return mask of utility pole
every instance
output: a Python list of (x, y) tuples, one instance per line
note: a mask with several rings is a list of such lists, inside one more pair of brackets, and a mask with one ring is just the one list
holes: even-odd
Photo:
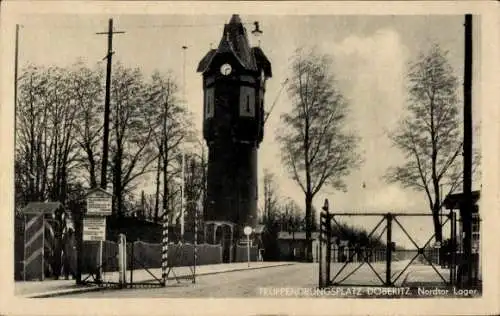
[(180, 232), (181, 240), (184, 241), (184, 215), (185, 201), (184, 203), (185, 197), (185, 154), (186, 153), (182, 152), (181, 157), (181, 166), (182, 170), (181, 171), (181, 191), (180, 189), (181, 197), (181, 201), (180, 220)]
[[(182, 161), (181, 163), (182, 167), (181, 176), (182, 177), (181, 182), (181, 208), (180, 213), (181, 235), (181, 239), (184, 240), (184, 223), (185, 225), (184, 216), (184, 212), (185, 204), (184, 199), (185, 199), (184, 195), (185, 191), (185, 153), (183, 149), (182, 156)], [(182, 45), (183, 53), (183, 98), (187, 106), (186, 93), (186, 51), (188, 47), (184, 45), (183, 47)]]
[[(14, 127), (17, 123), (17, 107), (18, 99), (17, 101), (18, 83), (18, 71), (19, 39), (19, 33), (20, 25), (16, 23), (15, 42), (15, 50), (14, 79)], [(16, 141), (16, 128), (14, 128), (14, 144)]]
[(100, 35), (105, 34), (108, 36), (108, 49), (106, 57), (107, 61), (106, 77), (105, 98), (104, 123), (103, 148), (102, 164), (101, 173), (101, 188), (106, 190), (107, 184), (107, 170), (108, 160), (109, 138), (109, 129), (110, 107), (110, 96), (111, 74), (112, 59), (113, 51), (112, 46), (113, 34), (122, 34), (126, 32), (120, 31), (113, 31), (113, 19), (109, 19), (107, 32), (101, 32), (95, 33)]
[(461, 208), (461, 213), (463, 229), (463, 246), (465, 262), (464, 266), (466, 273), (466, 281), (465, 285), (472, 286), (472, 270), (474, 265), (472, 255), (472, 213), (473, 209), (472, 194), (472, 65), (472, 14), (465, 14), (465, 32), (464, 85), (463, 89), (464, 97), (464, 111), (463, 115), (464, 121), (463, 163), (463, 202)]
[(186, 53), (188, 46), (184, 45), (182, 46), (183, 52), (183, 96), (184, 100), (186, 103), (187, 105), (186, 96), (186, 59)]

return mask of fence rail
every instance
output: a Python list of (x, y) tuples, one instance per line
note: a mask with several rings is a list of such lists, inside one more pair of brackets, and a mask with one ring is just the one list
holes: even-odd
[[(189, 243), (168, 243), (168, 260), (166, 276), (153, 273), (152, 270), (162, 268), (162, 244), (137, 241), (126, 243), (126, 270), (129, 271), (128, 281), (121, 283), (116, 280), (117, 275), (116, 273), (121, 271), (118, 258), (119, 256), (119, 247), (118, 243), (111, 241), (105, 241), (102, 246), (103, 253), (102, 258), (102, 265), (99, 261), (99, 242), (95, 241), (89, 241), (84, 243), (83, 258), (84, 265), (82, 273), (86, 275), (83, 281), (85, 283), (93, 283), (110, 286), (140, 286), (144, 285), (153, 286), (163, 285), (163, 280), (167, 277), (173, 277), (179, 279), (174, 272), (176, 267), (190, 268), (191, 276), (182, 278), (195, 280), (195, 265), (219, 264), (223, 262), (223, 250), (221, 245), (203, 244), (196, 245)], [(247, 247), (237, 245), (235, 251), (235, 257), (233, 262), (243, 262), (248, 260)], [(150, 276), (150, 282), (134, 282), (134, 272), (138, 269)], [(255, 247), (250, 247), (250, 261), (256, 261), (258, 256), (258, 249)], [(102, 275), (98, 275), (99, 271), (102, 271)], [(197, 256), (195, 260), (195, 248)], [(123, 279), (123, 274), (119, 276)]]

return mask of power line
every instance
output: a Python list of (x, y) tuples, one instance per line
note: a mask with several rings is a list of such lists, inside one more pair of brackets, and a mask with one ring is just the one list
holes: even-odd
[[(224, 24), (219, 23), (215, 24), (163, 24), (141, 25), (127, 25), (127, 29), (137, 29), (160, 28), (186, 28), (207, 27), (219, 27), (217, 28), (223, 27)], [(71, 29), (82, 29), (85, 27), (73, 25), (50, 25), (44, 24), (43, 27), (45, 29), (49, 28), (66, 29), (70, 30)], [(31, 27), (39, 29), (41, 25), (29, 25), (23, 24), (22, 27), (26, 27), (30, 28)], [(241, 23), (245, 26), (255, 26), (255, 21), (250, 23)], [(88, 25), (88, 27), (92, 27), (94, 25)], [(102, 34), (106, 34), (108, 32), (102, 32)]]
[[(136, 28), (140, 29), (151, 28), (180, 28), (187, 27), (185, 28), (207, 27), (215, 27), (219, 28), (223, 27), (224, 24), (218, 23), (215, 23), (211, 24), (170, 24), (142, 25), (132, 26), (128, 28)], [(256, 32), (262, 32), (259, 28), (259, 22), (255, 21), (254, 22), (250, 22), (242, 23), (242, 25), (247, 26), (253, 26), (257, 28), (252, 32), (258, 31)]]
[(131, 27), (132, 28), (142, 29), (151, 28), (180, 28), (187, 27), (185, 28), (205, 27), (221, 27), (221, 26), (220, 22), (219, 24), (167, 24), (147, 25), (142, 25)]
[(286, 83), (288, 82), (288, 78), (286, 78), (281, 84), (280, 90), (279, 90), (277, 95), (271, 106), (269, 111), (265, 113), (264, 121), (263, 123), (265, 124), (270, 116), (280, 97), (282, 92), (285, 87)]

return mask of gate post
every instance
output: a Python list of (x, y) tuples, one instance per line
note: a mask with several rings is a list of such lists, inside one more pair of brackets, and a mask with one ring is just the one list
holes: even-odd
[(324, 239), (323, 241), (324, 236), (323, 229), (323, 220), (324, 216), (322, 211), (320, 214), (320, 218), (319, 237), (318, 239), (319, 243), (319, 267), (318, 280), (318, 284), (319, 288), (323, 288), (324, 287), (323, 280), (323, 271), (324, 267), (323, 252), (323, 247)]
[(386, 280), (385, 285), (388, 286), (392, 285), (391, 277), (392, 273), (391, 274), (392, 253), (392, 216), (394, 216), (390, 213), (386, 213), (387, 225), (387, 235), (386, 256)]
[(325, 266), (326, 270), (325, 272), (326, 278), (326, 284), (324, 285), (328, 286), (330, 282), (330, 276), (331, 268), (330, 270), (331, 262), (331, 215), (329, 212), (329, 203), (328, 199), (325, 199), (323, 209), (325, 211), (326, 219), (326, 241), (327, 239), (326, 246), (326, 262)]
[(127, 267), (126, 246), (126, 238), (124, 234), (120, 234), (119, 237), (118, 253), (119, 259), (118, 257), (119, 271), (119, 283), (122, 287), (126, 285), (126, 275)]
[(326, 279), (327, 277), (326, 284), (327, 286), (330, 285), (331, 277), (330, 272), (331, 274), (331, 252), (332, 248), (331, 237), (332, 239), (331, 232), (331, 214), (328, 213), (328, 210), (327, 213), (327, 231), (326, 235), (327, 241), (326, 246), (327, 244), (326, 253)]
[(330, 229), (329, 231), (330, 223), (330, 216), (328, 212), (328, 201), (329, 200), (325, 199), (325, 203), (320, 214), (320, 229), (319, 242), (320, 246), (319, 253), (319, 287), (322, 288), (329, 285), (330, 281), (330, 246), (331, 248), (330, 239)]
[(455, 286), (456, 282), (456, 256), (457, 252), (456, 233), (456, 216), (454, 211), (450, 210), (450, 218), (451, 224), (450, 222), (451, 227), (450, 232), (451, 236), (450, 237), (450, 243), (449, 247), (450, 253), (449, 259), (450, 273), (450, 284)]
[(131, 287), (133, 283), (133, 279), (134, 263), (135, 259), (134, 254), (134, 246), (136, 242), (137, 241), (133, 241), (129, 244), (131, 245), (130, 250), (130, 259), (131, 257), (130, 264), (130, 281)]

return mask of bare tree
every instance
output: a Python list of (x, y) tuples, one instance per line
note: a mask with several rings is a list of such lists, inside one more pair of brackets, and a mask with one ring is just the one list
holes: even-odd
[(186, 208), (185, 217), (185, 222), (186, 232), (190, 232), (194, 237), (194, 227), (195, 219), (197, 216), (197, 224), (199, 229), (200, 227), (202, 216), (199, 212), (202, 211), (198, 209), (198, 201), (202, 200), (205, 196), (206, 184), (206, 170), (208, 165), (203, 151), (200, 155), (196, 154), (188, 155), (189, 159), (187, 159), (185, 177), (185, 197), (186, 201), (185, 210)]
[(299, 49), (291, 61), (291, 73), (287, 85), (287, 89), (291, 102), (291, 110), (282, 116), (282, 122), (285, 127), (279, 132), (278, 139), (281, 144), (282, 159), (292, 177), (304, 192), (306, 212), (305, 211), (307, 253), (308, 259), (312, 260), (311, 235), (311, 218), (313, 198), (325, 185), (338, 189), (346, 189), (343, 178), (349, 174), (352, 169), (358, 166), (361, 161), (357, 151), (358, 139), (354, 134), (346, 130), (345, 126), (348, 110), (348, 104), (338, 89), (332, 71), (332, 61), (328, 56), (319, 54), (312, 50)]
[(263, 201), (261, 223), (265, 226), (267, 234), (264, 234), (262, 241), (265, 251), (266, 260), (278, 260), (280, 257), (280, 251), (278, 241), (278, 236), (280, 231), (283, 230), (283, 223), (285, 220), (281, 211), (280, 199), (278, 195), (278, 189), (274, 174), (269, 170), (265, 168), (263, 179), (262, 178), (263, 185), (264, 197)]
[(31, 201), (38, 201), (48, 199), (65, 203), (67, 198), (70, 181), (78, 181), (74, 177), (74, 171), (78, 166), (76, 146), (74, 139), (74, 130), (77, 108), (73, 96), (74, 88), (70, 73), (67, 69), (56, 67), (41, 68), (29, 65), (23, 72), (20, 78), (16, 128), (17, 129), (16, 150), (16, 196), (21, 204)]
[(155, 195), (154, 193), (150, 194), (145, 193), (145, 191), (141, 190), (140, 202), (135, 199), (135, 203), (134, 207), (133, 207), (137, 217), (143, 220), (152, 221), (154, 221), (154, 213), (155, 199)]
[(31, 65), (24, 69), (19, 79), (18, 106), (16, 110), (17, 114), (16, 131), (16, 175), (18, 186), (24, 191), (19, 195), (23, 204), (30, 201), (40, 201), (47, 198), (48, 170), (50, 163), (52, 151), (48, 144), (49, 131), (48, 124), (49, 116), (48, 112), (49, 108), (49, 104), (47, 92), (50, 87), (49, 70)]
[(304, 229), (304, 222), (303, 209), (294, 201), (290, 199), (284, 203), (282, 203), (281, 207), (282, 211), (281, 212), (283, 216), (283, 223), (282, 223), (284, 230), (293, 233), (302, 229)]
[(102, 117), (103, 109), (103, 88), (102, 84), (103, 78), (103, 72), (101, 68), (92, 69), (86, 66), (81, 63), (77, 63), (74, 67), (72, 74), (71, 74), (74, 85), (73, 96), (78, 109), (77, 116), (77, 122), (75, 125), (75, 138), (81, 150), (80, 159), (83, 169), (86, 170), (85, 177), (88, 181), (89, 187), (94, 188), (98, 186), (97, 177), (100, 171), (100, 159), (102, 147), (102, 139), (103, 121)]
[[(19, 78), (18, 106), (16, 110), (16, 159), (15, 163), (16, 207), (22, 207), (27, 201), (57, 200), (64, 203), (68, 197), (80, 194), (74, 190), (83, 188), (82, 179), (87, 179), (89, 187), (96, 187), (102, 138), (103, 72), (99, 66), (92, 69), (80, 62), (68, 68), (27, 66)], [(188, 116), (176, 97), (177, 87), (171, 74), (154, 73), (150, 80), (146, 81), (139, 70), (117, 65), (113, 72), (111, 105), (112, 109), (109, 171), (112, 175), (113, 197), (113, 213), (123, 215), (126, 208), (133, 208), (135, 198), (133, 192), (142, 176), (150, 172), (157, 171), (158, 188), (156, 198), (154, 217), (158, 219), (160, 172), (164, 174), (163, 205), (173, 205), (179, 193), (173, 182), (180, 173), (180, 145), (188, 133)]]
[(163, 148), (162, 144), (161, 143), (158, 147), (157, 167), (156, 170), (155, 175), (156, 173), (155, 180), (155, 199), (153, 215), (153, 220), (155, 223), (158, 222), (159, 218), (160, 194), (160, 177), (162, 173)]
[(110, 151), (113, 188), (113, 214), (120, 216), (123, 215), (124, 199), (125, 195), (130, 192), (139, 177), (151, 171), (150, 167), (157, 157), (151, 145), (153, 131), (147, 122), (147, 107), (145, 85), (141, 72), (137, 69), (130, 69), (118, 64), (114, 70), (111, 88), (111, 106), (112, 110)]
[(264, 170), (263, 185), (264, 193), (263, 220), (264, 224), (268, 224), (277, 219), (279, 211), (279, 199), (275, 177), (273, 173), (267, 169)]
[[(180, 175), (180, 164), (181, 144), (188, 134), (187, 130), (186, 111), (181, 105), (177, 96), (179, 91), (178, 87), (171, 72), (165, 74), (154, 72), (146, 88), (147, 94), (147, 122), (152, 131), (152, 135), (153, 145), (157, 153), (156, 194), (156, 201), (154, 215), (155, 221), (159, 221), (159, 206), (160, 194), (162, 197), (162, 204), (169, 213), (171, 209), (168, 205), (173, 205), (173, 200), (176, 195), (170, 192), (172, 185), (167, 185)], [(163, 184), (163, 193), (160, 192), (160, 175), (163, 175), (161, 181)]]
[(439, 217), (443, 194), (441, 185), (446, 185), (448, 194), (454, 192), (463, 181), (460, 156), (462, 152), (463, 143), (460, 126), (459, 115), (459, 105), (457, 95), (459, 83), (447, 58), (447, 52), (442, 50), (439, 45), (434, 44), (428, 51), (421, 53), (417, 59), (410, 64), (408, 75), (408, 92), (407, 113), (398, 126), (389, 136), (395, 146), (404, 152), (406, 160), (403, 164), (389, 168), (385, 178), (390, 182), (401, 184), (405, 187), (425, 192), (432, 215), (436, 241), (442, 241), (442, 232)]
[(50, 75), (52, 84), (52, 88), (46, 93), (50, 99), (48, 127), (50, 131), (49, 142), (53, 152), (52, 156), (51, 171), (51, 175), (48, 187), (50, 200), (59, 201), (65, 204), (68, 191), (68, 183), (72, 175), (76, 175), (72, 171), (79, 167), (77, 156), (78, 155), (77, 146), (74, 136), (75, 135), (76, 115), (78, 108), (74, 96), (74, 92), (80, 83), (73, 81), (74, 77), (71, 70), (60, 68), (52, 68)]

